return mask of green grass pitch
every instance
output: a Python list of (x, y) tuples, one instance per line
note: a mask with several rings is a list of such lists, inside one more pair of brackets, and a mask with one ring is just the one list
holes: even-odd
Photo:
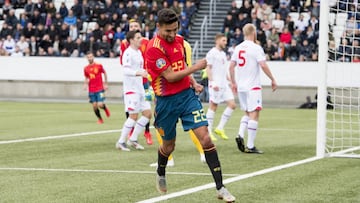
[[(84, 202), (88, 203), (127, 202), (135, 202), (159, 196), (155, 188), (155, 170), (148, 165), (156, 161), (158, 145), (155, 136), (153, 146), (147, 146), (143, 136), (139, 136), (139, 142), (145, 146), (145, 151), (122, 152), (115, 149), (115, 143), (120, 135), (119, 131), (83, 136), (0, 144), (0, 203), (24, 202), (41, 203)], [(276, 203), (301, 202), (309, 203), (330, 202), (360, 202), (360, 159), (326, 158), (317, 161), (241, 180), (226, 185), (239, 202), (265, 203), (272, 202)], [(315, 156), (316, 130), (316, 110), (309, 110), (266, 108), (261, 112), (256, 146), (266, 152), (262, 155), (245, 154), (239, 152), (234, 141), (242, 114), (238, 108), (225, 128), (230, 140), (219, 140), (215, 142), (219, 155), (225, 179), (308, 158)], [(0, 102), (0, 143), (6, 141), (100, 131), (120, 130), (124, 121), (124, 106), (119, 103), (108, 104), (112, 114), (110, 118), (104, 118), (105, 123), (101, 125), (96, 124), (96, 118), (89, 103), (38, 103), (16, 102)], [(188, 134), (184, 132), (179, 123), (176, 148), (174, 154), (175, 166), (167, 169), (171, 174), (167, 174), (168, 194), (213, 182), (207, 166), (200, 162), (200, 157), (190, 139)], [(205, 190), (171, 199), (164, 202), (223, 202), (216, 199), (215, 188)], [(224, 106), (219, 107), (215, 123), (216, 125)], [(188, 173), (200, 173), (192, 175)]]

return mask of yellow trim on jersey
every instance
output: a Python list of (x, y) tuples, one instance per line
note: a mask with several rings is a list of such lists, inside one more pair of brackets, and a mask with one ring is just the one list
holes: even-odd
[(192, 65), (192, 49), (190, 45), (187, 41), (184, 40), (183, 43), (184, 41), (183, 45), (185, 50), (185, 61), (187, 65), (187, 67), (191, 67)]

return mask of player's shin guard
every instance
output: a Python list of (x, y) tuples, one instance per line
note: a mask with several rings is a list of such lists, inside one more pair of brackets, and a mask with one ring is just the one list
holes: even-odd
[(212, 144), (212, 146), (207, 147), (204, 151), (206, 159), (206, 161), (210, 170), (212, 174), (216, 185), (216, 189), (218, 190), (222, 187), (223, 187), (222, 173), (219, 158), (218, 160), (218, 156), (215, 145)]
[(169, 155), (164, 152), (161, 146), (160, 146), (158, 150), (158, 165), (157, 172), (159, 176), (165, 176), (165, 171), (168, 160)]

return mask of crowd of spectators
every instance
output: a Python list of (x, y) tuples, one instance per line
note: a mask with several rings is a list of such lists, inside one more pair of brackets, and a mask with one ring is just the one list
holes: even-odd
[[(200, 0), (155, 0), (147, 1), (143, 0), (135, 1), (130, 0), (124, 1), (100, 0), (71, 0), (74, 2), (70, 6), (63, 1), (59, 7), (55, 6), (56, 0), (0, 0), (0, 8), (2, 8), (2, 15), (0, 12), (0, 19), (3, 23), (0, 27), (0, 56), (60, 56), (81, 57), (88, 51), (92, 51), (96, 57), (117, 57), (120, 53), (120, 43), (124, 39), (129, 28), (129, 19), (136, 19), (143, 27), (141, 31), (143, 36), (148, 38), (152, 38), (156, 31), (156, 26), (157, 12), (162, 8), (172, 8), (179, 16), (181, 25), (178, 33), (188, 38), (191, 19), (198, 8)], [(25, 11), (18, 16), (14, 13), (18, 9)]]
[[(243, 0), (241, 5), (238, 8), (237, 1), (233, 1), (231, 6), (224, 20), (222, 31), (228, 36), (229, 54), (233, 52), (235, 46), (243, 41), (242, 27), (247, 23), (253, 23), (257, 28), (257, 35), (258, 43), (263, 47), (268, 60), (279, 61), (318, 61), (318, 55), (319, 43), (318, 45), (319, 33), (320, 0), (315, 0)], [(339, 45), (337, 47), (332, 31), (333, 27), (330, 25), (329, 44), (329, 61), (359, 62), (360, 52), (360, 1), (356, 0), (348, 0), (336, 1), (330, 0), (331, 12), (337, 12), (342, 11), (347, 13), (347, 17), (344, 32), (341, 37)], [(300, 17), (293, 19), (291, 14), (296, 13)]]

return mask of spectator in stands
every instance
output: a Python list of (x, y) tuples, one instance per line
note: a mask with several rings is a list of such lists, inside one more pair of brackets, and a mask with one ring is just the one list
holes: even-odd
[(298, 20), (295, 21), (295, 28), (301, 31), (302, 32), (305, 30), (308, 25), (308, 20), (307, 22), (304, 18), (304, 15), (302, 14), (300, 14)]
[(134, 4), (132, 0), (129, 0), (126, 7), (126, 14), (127, 14), (129, 18), (133, 18), (137, 11), (137, 9)]
[(23, 27), (23, 34), (28, 41), (32, 36), (36, 37), (34, 36), (35, 34), (35, 29), (33, 28), (33, 24), (30, 22), (29, 21), (24, 29)]
[(261, 12), (262, 17), (260, 18), (259, 16), (259, 19), (264, 20), (268, 20), (271, 24), (272, 18), (272, 9), (268, 4), (264, 3), (261, 7), (262, 7), (261, 10), (262, 14)]
[(142, 36), (148, 39), (152, 39), (154, 35), (154, 32), (150, 30), (149, 26), (147, 25), (145, 25), (144, 29), (141, 33)]
[(245, 17), (246, 14), (240, 12), (238, 15), (238, 17), (235, 21), (235, 28), (240, 28), (242, 31), (242, 29), (244, 26), (245, 25), (248, 23), (249, 23), (249, 19)]
[(16, 44), (16, 46), (18, 46), (21, 52), (24, 52), (29, 46), (28, 42), (26, 40), (24, 35), (23, 34), (20, 38), (20, 39)]
[(15, 48), (14, 52), (13, 52), (9, 55), (12, 57), (23, 57), (24, 55), (22, 51), (21, 53), (19, 46), (16, 45)]
[(25, 12), (24, 12), (20, 14), (19, 22), (23, 28), (26, 27), (27, 22), (27, 18)]
[(317, 42), (318, 37), (317, 35), (314, 31), (312, 27), (313, 26), (308, 26), (305, 33), (303, 33), (303, 39), (305, 39), (310, 43), (308, 44), (313, 44), (315, 46)]
[(12, 36), (12, 34), (11, 36), (10, 34), (6, 36), (6, 40), (3, 43), (3, 49), (6, 51), (7, 55), (11, 55), (15, 50), (16, 43), (15, 42)]
[(293, 39), (292, 38), (291, 43), (288, 49), (288, 54), (287, 58), (288, 57), (287, 61), (297, 61), (299, 60), (300, 52), (300, 47), (295, 39)]
[(302, 61), (310, 61), (311, 59), (312, 54), (313, 50), (313, 47), (310, 45), (309, 44), (307, 40), (303, 40), (302, 45), (300, 51), (300, 55), (299, 60)]
[(69, 34), (69, 26), (67, 24), (63, 23), (61, 26), (60, 30), (59, 31), (59, 38), (61, 42), (66, 40), (68, 38)]
[(106, 14), (105, 13), (101, 13), (98, 20), (97, 19), (97, 23), (102, 30), (105, 26), (105, 25), (110, 23), (110, 21)]
[(235, 20), (232, 15), (231, 13), (227, 13), (226, 18), (225, 17), (222, 30), (223, 34), (225, 32), (225, 28), (228, 27), (231, 33), (232, 31), (233, 33), (235, 26), (234, 26), (235, 24)]
[(104, 30), (104, 35), (106, 36), (107, 40), (107, 41), (110, 45), (112, 47), (115, 41), (114, 42), (114, 37), (115, 31), (114, 33), (113, 28), (111, 24), (106, 24)]
[(60, 13), (58, 11), (55, 15), (55, 18), (52, 19), (53, 24), (54, 24), (56, 29), (59, 30), (60, 30), (61, 27), (63, 23), (63, 18), (62, 18)]
[(53, 24), (51, 25), (49, 26), (51, 27), (46, 28), (46, 34), (48, 34), (50, 38), (50, 39), (53, 43), (55, 39), (55, 35), (56, 37), (58, 34), (58, 29), (57, 31), (54, 24)]
[(117, 38), (119, 39), (116, 39), (112, 49), (112, 53), (113, 52), (115, 57), (121, 56), (120, 55), (121, 40), (122, 39)]
[(82, 4), (80, 4), (78, 0), (73, 0), (73, 4), (70, 9), (72, 11), (73, 15), (74, 16), (78, 19), (80, 19), (82, 14)]
[[(284, 1), (280, 3), (280, 7), (276, 10), (276, 13), (280, 15), (281, 19), (280, 17), (281, 20), (285, 20), (288, 15), (290, 12), (290, 10), (288, 6), (289, 5), (290, 1), (285, 2)], [(289, 2), (289, 3), (287, 3), (287, 2)]]
[(264, 21), (263, 19), (260, 25), (261, 29), (265, 32), (266, 36), (269, 36), (270, 32), (271, 34), (272, 26), (271, 21), (267, 20), (268, 17), (266, 16), (264, 16)]
[(52, 41), (51, 43), (50, 38), (48, 34), (46, 34), (41, 38), (43, 39), (39, 40), (39, 48), (43, 48), (41, 49), (45, 50), (43, 51), (47, 53), (48, 52), (48, 48), (51, 47), (52, 47)]
[(312, 1), (312, 5), (309, 9), (309, 12), (311, 16), (316, 16), (314, 17), (319, 18), (320, 14), (320, 9), (318, 0), (314, 0)]
[(121, 1), (121, 3), (120, 1), (116, 10), (116, 14), (117, 13), (119, 17), (126, 13), (126, 9), (124, 4), (125, 3)]
[(124, 33), (119, 25), (117, 28), (116, 26), (116, 32), (114, 34), (114, 39), (115, 41), (119, 39), (121, 40), (125, 39), (126, 35), (125, 36), (125, 31)]
[(45, 18), (46, 14), (45, 2), (44, 4), (43, 0), (37, 0), (37, 3), (35, 3), (35, 9), (36, 9), (38, 10), (41, 17), (44, 18)]
[(245, 0), (241, 2), (243, 2), (243, 5), (239, 8), (238, 13), (243, 13), (245, 18), (248, 19), (250, 19), (252, 9), (252, 5), (250, 4), (249, 0)]
[(76, 57), (81, 57), (85, 56), (86, 52), (87, 52), (85, 44), (81, 38), (77, 38), (74, 45), (74, 51), (75, 49), (77, 54)]
[(69, 26), (73, 25), (77, 25), (77, 17), (74, 15), (72, 10), (69, 10), (68, 14), (64, 19), (63, 23)]
[(119, 14), (115, 12), (115, 13), (112, 14), (110, 19), (109, 20), (109, 21), (113, 28), (119, 27), (121, 22), (121, 20), (118, 15)]
[(275, 53), (277, 53), (276, 57), (273, 57), (277, 60), (285, 61), (284, 60), (286, 59), (287, 55), (287, 51), (286, 47), (284, 43), (280, 41), (277, 48), (277, 52)]
[(265, 34), (262, 29), (258, 29), (260, 30), (257, 30), (257, 39), (260, 43), (261, 46), (264, 47), (266, 43), (267, 39), (266, 35)]
[(292, 37), (291, 33), (289, 32), (287, 28), (284, 28), (283, 32), (279, 35), (279, 41), (283, 43), (284, 43), (284, 44), (286, 47), (290, 45)]
[(46, 13), (51, 15), (51, 17), (55, 17), (55, 15), (57, 11), (55, 7), (54, 2), (51, 1), (47, 3), (45, 7)]
[(111, 16), (111, 14), (116, 12), (117, 8), (115, 3), (111, 0), (105, 0), (105, 8), (104, 10), (106, 11), (106, 15), (109, 16)]
[(53, 23), (52, 20), (53, 18), (49, 12), (46, 16), (45, 21), (45, 26), (46, 28), (50, 27)]
[(95, 26), (93, 32), (92, 30), (92, 35), (97, 42), (101, 41), (103, 34), (103, 32), (100, 28), (99, 24), (97, 23), (95, 23)]
[(40, 24), (36, 26), (35, 33), (36, 39), (37, 41), (41, 40), (46, 33), (46, 32), (45, 28), (43, 24)]
[(196, 6), (189, 0), (187, 0), (185, 4), (185, 9), (184, 7), (183, 12), (185, 12), (185, 13), (187, 17), (187, 18), (191, 19), (194, 14), (197, 10)]
[(18, 23), (19, 22), (16, 16), (15, 15), (15, 11), (14, 9), (10, 9), (10, 10), (7, 16), (6, 17), (5, 21), (8, 25), (10, 29), (14, 29)]
[(242, 31), (243, 30), (238, 27), (236, 27), (235, 31), (231, 38), (230, 42), (235, 43), (237, 45), (244, 41), (244, 36), (242, 32)]
[(296, 30), (293, 32), (292, 39), (296, 40), (298, 44), (302, 44), (303, 38), (304, 37), (300, 34), (302, 34), (300, 30)]
[(70, 25), (69, 32), (69, 37), (73, 40), (71, 41), (75, 41), (78, 37), (79, 36), (78, 29), (76, 25)]
[(290, 12), (299, 12), (297, 13), (301, 12), (301, 6), (300, 2), (302, 1), (296, 0), (291, 0), (290, 3)]
[(186, 40), (189, 36), (190, 32), (188, 28), (190, 23), (190, 22), (185, 13), (183, 12), (182, 11), (179, 22), (180, 24), (180, 28), (178, 34), (182, 35)]
[(111, 47), (109, 43), (108, 42), (107, 36), (103, 34), (102, 39), (99, 43), (99, 49), (96, 56), (99, 57), (109, 57), (110, 55)]
[(29, 55), (32, 56), (37, 56), (38, 54), (38, 42), (37, 42), (35, 37), (33, 34), (30, 38), (29, 45)]
[(182, 8), (181, 8), (179, 3), (178, 0), (174, 0), (172, 6), (170, 8), (175, 11), (175, 12), (179, 17), (182, 11)]
[(69, 35), (65, 41), (61, 43), (61, 56), (70, 56), (72, 53), (75, 47), (75, 45), (70, 36)]
[(85, 22), (90, 21), (91, 10), (87, 0), (83, 0), (81, 6), (81, 13), (79, 17), (77, 18), (81, 20), (81, 22)]
[(266, 55), (266, 59), (269, 60), (273, 60), (272, 58), (276, 51), (276, 49), (271, 40), (267, 40), (266, 44), (264, 48), (264, 51)]
[(149, 11), (149, 14), (153, 14), (155, 16), (153, 17), (157, 16), (157, 14), (159, 10), (159, 4), (155, 1), (153, 1), (151, 5), (151, 7)]
[(257, 16), (256, 12), (254, 11), (252, 11), (251, 14), (251, 18), (250, 23), (254, 24), (255, 25), (257, 30), (260, 30), (261, 28), (261, 21)]
[(62, 19), (64, 19), (67, 15), (68, 17), (68, 9), (65, 3), (66, 2), (62, 2), (60, 6), (59, 11), (60, 14)]
[(272, 27), (273, 31), (275, 29), (277, 33), (282, 33), (282, 32), (284, 28), (284, 20), (281, 19), (281, 15), (278, 13), (277, 13), (275, 18), (272, 22)]
[(317, 17), (313, 15), (312, 15), (309, 21), (308, 26), (311, 26), (313, 31), (314, 31), (316, 35), (318, 34), (319, 30), (319, 22)]
[(156, 21), (154, 15), (155, 14), (150, 13), (148, 18), (146, 19), (145, 20), (145, 26), (148, 26), (150, 31), (153, 32), (155, 31), (156, 27)]
[(348, 20), (346, 22), (345, 27), (346, 27), (345, 31), (347, 36), (352, 36), (358, 28), (358, 23), (356, 21), (354, 16), (350, 16)]
[(238, 14), (238, 10), (239, 11), (237, 7), (237, 2), (238, 1), (234, 0), (231, 2), (231, 6), (227, 13), (230, 13), (233, 17), (234, 19), (237, 18)]
[(32, 15), (28, 18), (28, 22), (30, 22), (35, 26), (37, 26), (39, 24), (43, 24), (44, 26), (45, 22), (45, 18), (40, 15), (40, 11), (36, 8), (33, 13), (33, 15)]
[(12, 35), (14, 39), (16, 42), (19, 41), (20, 38), (23, 33), (23, 29), (21, 25), (22, 24), (17, 23), (19, 24), (16, 24), (16, 28), (13, 30), (13, 34)]
[(284, 27), (288, 28), (288, 29), (290, 33), (294, 33), (294, 22), (289, 14), (285, 20), (284, 25)]
[(279, 35), (276, 29), (271, 29), (271, 33), (268, 37), (267, 40), (271, 40), (274, 44), (278, 44), (280, 42)]
[(34, 10), (35, 8), (35, 4), (31, 1), (33, 0), (27, 0), (27, 3), (24, 8), (24, 13), (25, 11), (26, 15), (28, 18), (32, 15), (33, 15)]

